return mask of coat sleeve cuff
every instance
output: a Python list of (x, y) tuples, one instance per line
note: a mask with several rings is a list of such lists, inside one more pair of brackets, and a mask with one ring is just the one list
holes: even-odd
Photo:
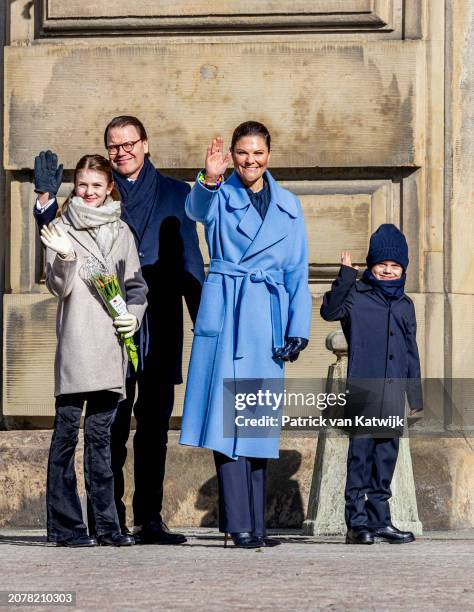
[(137, 318), (137, 331), (140, 327), (145, 313), (146, 307), (146, 303), (144, 304), (127, 304), (127, 308), (128, 312), (136, 316)]
[(347, 266), (343, 264), (340, 268), (339, 272), (339, 276), (344, 280), (350, 281), (354, 281), (357, 278), (358, 270), (357, 270), (350, 266)]
[(220, 175), (217, 181), (212, 183), (207, 182), (205, 170), (201, 170), (197, 176), (196, 182), (206, 189), (210, 191), (217, 191), (221, 186), (223, 182), (223, 175)]

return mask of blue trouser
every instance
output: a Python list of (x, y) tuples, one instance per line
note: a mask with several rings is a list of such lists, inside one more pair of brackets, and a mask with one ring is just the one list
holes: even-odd
[(219, 495), (219, 531), (230, 533), (240, 533), (247, 532), (262, 537), (266, 536), (265, 523), (266, 476), (267, 459), (239, 457), (236, 461), (214, 450), (214, 458), (217, 472)]
[(345, 518), (348, 529), (358, 529), (365, 528), (374, 529), (391, 524), (389, 501), (391, 494), (391, 483), (398, 455), (399, 437), (388, 438), (350, 437), (347, 462), (347, 477), (345, 491)]

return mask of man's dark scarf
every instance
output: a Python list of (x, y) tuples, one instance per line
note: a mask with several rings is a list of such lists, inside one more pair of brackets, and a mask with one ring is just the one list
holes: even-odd
[(122, 199), (122, 218), (130, 227), (135, 236), (137, 247), (142, 254), (141, 265), (151, 265), (156, 262), (159, 248), (158, 242), (161, 220), (160, 215), (155, 214), (159, 204), (160, 176), (147, 157), (136, 181), (131, 181), (114, 171), (114, 179)]

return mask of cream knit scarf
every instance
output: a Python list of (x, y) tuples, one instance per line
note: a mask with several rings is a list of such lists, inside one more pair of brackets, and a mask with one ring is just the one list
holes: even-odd
[(104, 258), (108, 256), (118, 236), (120, 223), (121, 207), (121, 203), (108, 196), (102, 206), (96, 208), (86, 205), (82, 198), (75, 196), (69, 201), (67, 213), (71, 222), (75, 229), (80, 230), (87, 230), (95, 241)]

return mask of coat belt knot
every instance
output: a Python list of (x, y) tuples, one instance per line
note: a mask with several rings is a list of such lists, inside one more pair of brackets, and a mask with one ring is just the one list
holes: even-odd
[(251, 346), (251, 337), (247, 326), (239, 323), (241, 316), (243, 321), (250, 320), (252, 315), (251, 304), (248, 294), (250, 283), (266, 283), (270, 296), (270, 310), (272, 326), (272, 340), (273, 350), (282, 347), (284, 343), (284, 332), (282, 322), (282, 304), (281, 300), (284, 290), (284, 271), (275, 269), (248, 268), (243, 265), (213, 258), (210, 262), (209, 272), (234, 277), (242, 277), (243, 279), (236, 302), (234, 317), (235, 325), (235, 352), (234, 357), (238, 359), (244, 357), (244, 348)]

